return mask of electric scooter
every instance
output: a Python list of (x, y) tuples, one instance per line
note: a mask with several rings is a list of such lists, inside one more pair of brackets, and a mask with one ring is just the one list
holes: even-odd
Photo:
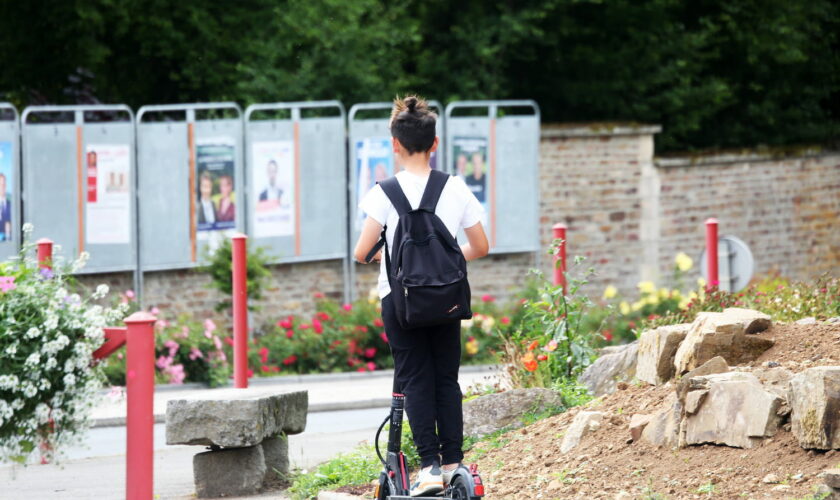
[[(410, 480), (405, 455), (401, 452), (402, 424), (406, 396), (401, 393), (395, 377), (390, 413), (378, 428), (375, 438), (375, 447), (378, 458), (383, 463), (384, 469), (381, 473), (375, 491), (375, 500), (480, 500), (484, 495), (484, 486), (477, 470), (477, 465), (473, 464), (468, 468), (462, 465), (454, 471), (451, 481), (440, 494), (434, 496), (410, 497)], [(382, 456), (379, 447), (379, 440), (382, 429), (390, 422), (388, 445), (386, 457)]]

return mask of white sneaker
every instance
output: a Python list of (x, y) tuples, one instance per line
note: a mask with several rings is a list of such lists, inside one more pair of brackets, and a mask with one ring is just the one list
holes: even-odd
[(434, 495), (443, 491), (444, 487), (441, 471), (439, 466), (436, 464), (430, 468), (421, 470), (418, 475), (417, 480), (412, 486), (410, 492), (410, 496), (414, 497), (428, 495)]
[(453, 476), (455, 472), (460, 466), (459, 464), (459, 467), (457, 467), (451, 470), (446, 470), (442, 468), (441, 469), (441, 474), (444, 485), (446, 485), (450, 484)]

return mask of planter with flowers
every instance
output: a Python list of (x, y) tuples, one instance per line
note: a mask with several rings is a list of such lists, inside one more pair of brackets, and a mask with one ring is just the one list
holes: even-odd
[[(0, 264), (0, 394), (0, 459), (24, 463), (39, 450), (43, 460), (49, 460), (65, 446), (78, 439), (88, 426), (90, 410), (95, 403), (102, 380), (101, 368), (93, 364), (92, 354), (104, 341), (103, 327), (120, 324), (128, 309), (123, 304), (112, 308), (94, 304), (108, 293), (108, 287), (101, 284), (91, 296), (83, 297), (74, 293), (71, 275), (83, 266), (88, 256), (84, 253), (76, 260), (69, 262), (56, 258), (51, 269), (39, 269), (37, 262), (31, 258), (34, 246), (27, 241), (18, 257)], [(26, 224), (23, 231), (27, 239), (31, 232), (31, 225)]]

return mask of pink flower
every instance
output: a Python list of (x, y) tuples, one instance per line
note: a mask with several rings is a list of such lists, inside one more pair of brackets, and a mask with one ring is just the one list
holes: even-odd
[(265, 373), (266, 373), (270, 371), (270, 367), (266, 365), (261, 365), (261, 371)]
[(114, 402), (122, 399), (125, 395), (125, 388), (121, 386), (111, 386), (107, 396), (110, 400)]
[(267, 363), (268, 358), (269, 354), (269, 351), (267, 347), (263, 346), (259, 351), (259, 356), (262, 362), (263, 363)]
[(166, 369), (172, 364), (173, 358), (161, 355), (158, 358), (155, 363), (156, 367), (162, 371), (166, 371)]
[(216, 330), (216, 324), (209, 318), (204, 321), (204, 328), (209, 331), (212, 332)]
[(310, 328), (310, 325), (307, 323), (303, 323), (299, 325), (299, 328), (302, 330), (306, 330)]
[(380, 338), (386, 343), (390, 342), (388, 340), (388, 338), (386, 332), (384, 332), (384, 331), (380, 333)]
[(312, 325), (314, 330), (316, 334), (322, 334), (323, 332), (323, 327), (321, 322), (317, 319), (313, 319), (312, 321)]
[(247, 371), (247, 378), (252, 378), (254, 374), (254, 370), (249, 368)]
[(0, 276), (0, 288), (3, 292), (7, 292), (11, 290), (16, 290), (15, 277), (13, 276)]
[(204, 332), (204, 336), (209, 339), (213, 337), (213, 331), (208, 329), (207, 328)]
[(380, 328), (384, 326), (384, 323), (381, 318), (375, 318), (373, 322), (374, 326), (378, 328)]
[(234, 344), (233, 338), (229, 336), (225, 336), (227, 337), (224, 337), (224, 342), (228, 345), (232, 347)]
[(129, 299), (133, 299), (135, 298), (135, 294), (133, 290), (129, 289), (125, 291), (124, 295)]
[(172, 340), (166, 340), (168, 341), (164, 342), (164, 347), (168, 348), (170, 356), (174, 356), (175, 352), (177, 351), (179, 347), (178, 343)]
[(367, 371), (365, 367), (360, 367), (355, 371), (360, 372), (365, 372)]
[(279, 320), (277, 323), (278, 326), (282, 328), (287, 330), (292, 328), (292, 323), (290, 319), (285, 319), (283, 320)]
[(376, 364), (373, 362), (371, 361), (366, 364), (367, 368), (370, 371), (374, 371), (376, 368)]
[(290, 355), (282, 361), (283, 364), (287, 366), (292, 364), (297, 361), (297, 356), (295, 355)]
[(323, 293), (321, 292), (315, 292), (312, 296), (316, 299), (322, 299), (325, 297)]
[(511, 324), (510, 323), (511, 321), (509, 317), (505, 316), (503, 316), (500, 320), (501, 323), (505, 325)]
[(329, 321), (331, 318), (329, 314), (325, 312), (321, 311), (317, 313), (316, 314), (317, 318), (321, 320), (322, 321)]
[(482, 296), (481, 300), (484, 302), (494, 302), (496, 298), (489, 294), (486, 294)]
[(192, 347), (189, 356), (190, 360), (203, 359), (203, 354), (201, 350), (195, 347)]
[(214, 344), (217, 350), (221, 350), (222, 348), (222, 343), (218, 336), (215, 336), (214, 334), (213, 338)]
[(120, 353), (117, 353), (117, 357), (120, 361), (121, 360), (125, 357), (124, 356), (122, 352), (118, 352)]
[(157, 316), (160, 314), (160, 310), (155, 306), (154, 306), (150, 309), (150, 313), (155, 316)]
[(289, 340), (290, 339), (293, 337), (294, 333), (294, 331), (292, 330), (287, 330), (286, 332), (286, 336)]
[(370, 358), (374, 358), (376, 354), (377, 350), (374, 346), (369, 348), (365, 349), (364, 353), (365, 357)]
[(182, 384), (186, 376), (182, 363), (170, 366), (168, 371), (169, 377), (169, 382), (173, 384)]
[(342, 305), (343, 310), (348, 312), (352, 310), (352, 305), (348, 303), (344, 304)]
[(181, 330), (180, 337), (183, 338), (188, 338), (190, 332), (189, 331), (189, 327), (187, 326), (183, 326)]

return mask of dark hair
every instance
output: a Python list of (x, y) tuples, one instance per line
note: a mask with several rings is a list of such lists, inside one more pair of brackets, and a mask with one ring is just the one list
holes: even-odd
[(412, 94), (403, 98), (396, 97), (391, 117), (390, 128), (392, 136), (397, 139), (410, 154), (429, 151), (433, 146), (436, 134), (436, 125), (437, 115), (429, 109), (427, 102), (423, 99)]

